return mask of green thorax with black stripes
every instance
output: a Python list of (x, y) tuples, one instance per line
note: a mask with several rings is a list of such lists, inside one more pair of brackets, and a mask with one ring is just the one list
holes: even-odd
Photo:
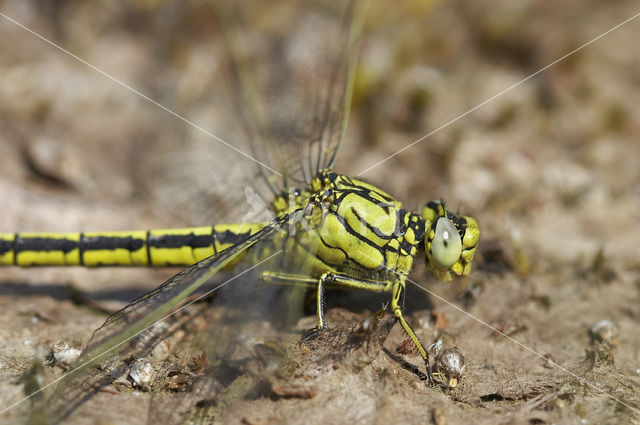
[(425, 232), (425, 221), (419, 214), (410, 212), (402, 208), (401, 203), (382, 190), (365, 182), (332, 172), (326, 171), (318, 174), (305, 190), (289, 192), (295, 194), (295, 202), (290, 206), (304, 209), (307, 223), (319, 241), (313, 246), (313, 254), (317, 260), (314, 264), (312, 274), (318, 274), (328, 271), (335, 271), (358, 275), (363, 278), (380, 279), (395, 273), (407, 275), (411, 269), (414, 258), (424, 238)]

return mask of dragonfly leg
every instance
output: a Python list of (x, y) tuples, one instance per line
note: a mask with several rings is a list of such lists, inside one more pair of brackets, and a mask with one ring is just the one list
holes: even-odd
[(323, 275), (320, 279), (302, 275), (276, 272), (265, 272), (261, 274), (261, 279), (266, 283), (297, 286), (309, 288), (315, 287), (317, 291), (317, 323), (316, 327), (308, 330), (304, 333), (301, 340), (306, 341), (314, 339), (325, 329), (324, 312), (324, 284), (327, 274)]
[(260, 276), (261, 280), (266, 283), (272, 284), (287, 285), (310, 288), (315, 287), (318, 280), (304, 275), (293, 274), (276, 272), (272, 272), (264, 271)]
[(326, 284), (333, 286), (363, 290), (374, 292), (382, 292), (389, 291), (391, 287), (391, 282), (385, 282), (369, 281), (356, 278), (346, 275), (328, 272), (320, 277), (317, 281), (317, 323), (316, 328), (309, 331), (303, 336), (303, 341), (307, 341), (316, 338), (326, 327), (326, 323), (324, 313), (325, 306), (324, 295), (324, 289)]
[(324, 312), (325, 307), (324, 292), (325, 281), (330, 280), (334, 274), (328, 273), (324, 273), (317, 281), (317, 295), (316, 308), (317, 320), (316, 327), (307, 331), (302, 338), (303, 341), (308, 341), (317, 338), (319, 335), (326, 327)]
[(405, 287), (405, 283), (403, 279), (398, 279), (393, 284), (393, 291), (391, 303), (391, 308), (394, 314), (398, 319), (405, 332), (417, 348), (424, 360), (428, 379), (430, 384), (433, 384), (433, 380), (428, 352), (424, 348), (412, 329), (406, 321), (403, 315), (400, 305), (400, 299), (402, 292)]
[(316, 304), (317, 310), (317, 319), (316, 330), (319, 332), (325, 329), (326, 325), (325, 323), (324, 310), (326, 306), (324, 296), (324, 287), (325, 281), (328, 277), (328, 274), (324, 274), (318, 281), (317, 288), (317, 300)]

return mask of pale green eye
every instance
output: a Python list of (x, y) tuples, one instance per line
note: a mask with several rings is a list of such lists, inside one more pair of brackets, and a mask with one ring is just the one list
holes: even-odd
[(454, 265), (460, 257), (462, 250), (462, 242), (457, 230), (453, 223), (449, 219), (441, 216), (436, 223), (435, 234), (431, 244), (431, 255), (437, 266), (443, 268), (448, 268)]

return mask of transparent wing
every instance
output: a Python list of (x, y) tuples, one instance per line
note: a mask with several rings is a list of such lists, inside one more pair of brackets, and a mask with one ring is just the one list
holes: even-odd
[(176, 137), (175, 132), (164, 131), (139, 166), (142, 181), (150, 183), (142, 192), (150, 199), (154, 209), (184, 225), (206, 225), (233, 220), (246, 213), (245, 187), (249, 185), (267, 204), (284, 189), (303, 186), (319, 170), (332, 167), (347, 121), (356, 59), (357, 41), (364, 13), (361, 1), (336, 2), (323, 0), (286, 2), (244, 0), (235, 2), (215, 2), (217, 37), (207, 40), (206, 50), (211, 59), (211, 69), (197, 77), (204, 93), (197, 99), (208, 107), (193, 107), (191, 118), (199, 125), (253, 158), (257, 163), (195, 130), (188, 129)]
[[(333, 166), (335, 156), (346, 128), (353, 84), (357, 42), (364, 12), (363, 4), (354, 2), (313, 2), (314, 7), (309, 8), (308, 2), (288, 2), (288, 9), (274, 14), (272, 21), (266, 10), (264, 2), (246, 1), (242, 11), (223, 9), (220, 19), (228, 40), (231, 84), (236, 94), (234, 104), (253, 154), (267, 162), (283, 176), (275, 177), (262, 166), (257, 169), (274, 193), (291, 186), (300, 186), (307, 182), (319, 171)], [(255, 29), (250, 32), (233, 31), (237, 27)], [(235, 20), (242, 21), (239, 26), (224, 25)], [(311, 10), (302, 14), (299, 9), (303, 6)], [(282, 19), (283, 13), (297, 19)], [(255, 37), (262, 37), (259, 43)]]
[[(226, 392), (238, 373), (245, 375), (245, 380), (264, 380), (276, 357), (286, 359), (286, 349), (278, 346), (284, 339), (280, 331), (296, 323), (303, 312), (304, 287), (260, 283), (263, 272), (278, 273), (294, 269), (304, 276), (308, 276), (314, 256), (299, 256), (304, 252), (315, 252), (318, 241), (314, 233), (306, 223), (303, 211), (299, 210), (287, 217), (279, 219), (241, 243), (191, 266), (111, 316), (93, 335), (76, 366), (61, 383), (57, 385), (34, 412), (32, 422), (57, 423), (64, 420), (78, 408), (89, 409), (91, 398), (105, 387), (131, 376), (132, 364), (152, 354), (156, 346), (179, 330), (182, 334), (193, 319), (193, 309), (177, 312), (177, 308), (195, 293), (211, 294), (210, 306), (198, 320), (207, 322), (203, 329), (192, 329), (194, 337), (180, 349), (202, 357), (197, 367), (181, 367), (177, 356), (172, 369), (187, 377), (190, 396), (182, 398), (180, 410), (191, 411), (190, 405), (204, 393), (198, 387), (215, 385), (215, 391), (210, 391), (211, 396)], [(163, 378), (148, 383), (160, 392), (172, 390), (177, 383), (170, 381), (174, 375), (163, 369), (166, 365), (160, 361), (156, 368)], [(218, 276), (221, 269), (234, 264), (233, 271), (225, 276)], [(262, 356), (261, 360), (246, 369), (247, 357), (256, 358)], [(215, 380), (209, 382), (210, 376), (215, 376)], [(265, 355), (265, 348), (272, 351)]]
[[(274, 232), (275, 226), (268, 226), (243, 242), (220, 253), (188, 267), (152, 291), (142, 296), (109, 317), (101, 327), (95, 331), (81, 357), (66, 379), (58, 385), (52, 398), (48, 398), (44, 406), (47, 418), (62, 419), (73, 408), (83, 402), (85, 398), (109, 381), (108, 377), (94, 371), (94, 365), (127, 350), (126, 355), (139, 355), (148, 349), (150, 340), (159, 340), (166, 329), (153, 327), (165, 318), (190, 295), (207, 284), (220, 270), (243, 254), (250, 247), (262, 238), (268, 238)], [(109, 367), (111, 376), (122, 374), (127, 367), (120, 363)], [(151, 331), (142, 336), (143, 343), (135, 339), (146, 331)], [(209, 291), (215, 291), (217, 287), (212, 287)]]

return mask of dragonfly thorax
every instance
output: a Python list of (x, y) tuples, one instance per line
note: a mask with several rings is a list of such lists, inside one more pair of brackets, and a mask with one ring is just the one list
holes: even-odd
[(324, 263), (338, 271), (348, 270), (357, 272), (362, 275), (399, 273), (405, 275), (409, 273), (413, 260), (425, 233), (425, 222), (420, 216), (404, 210), (399, 202), (383, 191), (367, 183), (334, 173), (319, 175), (323, 180), (322, 189), (309, 200), (309, 208), (315, 215), (313, 226), (319, 237), (319, 246), (315, 253)]
[(281, 216), (296, 210), (303, 210), (307, 228), (311, 228), (315, 238), (314, 246), (305, 249), (315, 253), (314, 275), (330, 271), (345, 272), (378, 277), (382, 274), (389, 276), (396, 274), (404, 276), (409, 275), (416, 253), (424, 249), (427, 268), (440, 280), (449, 281), (455, 276), (469, 274), (479, 237), (479, 230), (476, 220), (467, 216), (458, 216), (447, 209), (442, 201), (432, 201), (426, 204), (421, 213), (410, 212), (402, 208), (402, 204), (384, 191), (368, 183), (326, 170), (318, 173), (303, 190), (284, 191), (274, 204), (277, 214)]

